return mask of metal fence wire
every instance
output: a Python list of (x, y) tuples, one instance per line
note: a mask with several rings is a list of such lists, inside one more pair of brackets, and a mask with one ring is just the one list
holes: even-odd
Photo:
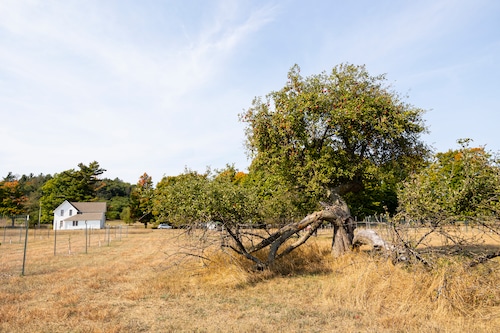
[(120, 225), (116, 226), (106, 225), (104, 229), (86, 228), (78, 230), (53, 230), (51, 225), (47, 225), (27, 227), (28, 223), (15, 220), (13, 226), (10, 220), (3, 224), (0, 228), (0, 277), (7, 275), (24, 275), (26, 267), (29, 267), (29, 262), (41, 256), (64, 256), (82, 254), (94, 253), (105, 247), (109, 247), (115, 242), (121, 241), (128, 236), (129, 230), (129, 225)]

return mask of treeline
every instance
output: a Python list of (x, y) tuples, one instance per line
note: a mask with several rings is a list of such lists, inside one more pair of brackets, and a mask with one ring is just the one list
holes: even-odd
[(130, 195), (134, 186), (119, 179), (99, 178), (106, 170), (99, 167), (99, 163), (94, 161), (87, 165), (80, 163), (77, 169), (71, 169), (52, 175), (35, 174), (17, 176), (10, 172), (0, 183), (0, 215), (11, 219), (13, 224), (15, 217), (30, 215), (30, 223), (53, 223), (53, 210), (65, 200), (76, 202), (83, 201), (107, 201), (107, 219), (120, 219), (129, 206), (130, 202)]

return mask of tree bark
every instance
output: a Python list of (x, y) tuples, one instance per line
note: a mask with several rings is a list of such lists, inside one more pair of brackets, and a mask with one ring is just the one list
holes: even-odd
[(334, 228), (334, 234), (332, 240), (332, 247), (331, 252), (334, 257), (339, 257), (344, 254), (350, 252), (352, 247), (352, 242), (353, 236), (345, 225), (342, 221), (336, 221)]
[[(336, 257), (351, 251), (354, 234), (355, 224), (351, 216), (347, 205), (339, 196), (333, 204), (329, 204), (321, 203), (325, 209), (310, 214), (298, 222), (288, 224), (280, 229), (264, 238), (259, 242), (248, 245), (248, 241), (243, 240), (253, 238), (251, 233), (237, 232), (228, 225), (226, 227), (226, 231), (233, 242), (229, 243), (224, 243), (223, 246), (227, 247), (253, 261), (256, 263), (259, 269), (272, 266), (277, 259), (281, 258), (303, 244), (314, 234), (324, 221), (330, 222), (334, 227), (334, 233), (332, 243), (332, 254)], [(258, 258), (255, 253), (269, 246), (269, 251), (265, 261)], [(299, 234), (299, 239), (292, 243), (287, 242), (294, 234)], [(282, 248), (285, 243), (286, 247)]]
[(332, 241), (332, 247), (331, 252), (334, 257), (338, 257), (351, 251), (354, 237), (354, 232), (356, 225), (351, 215), (349, 208), (343, 199), (339, 196), (332, 193), (332, 198), (334, 198), (334, 203), (332, 204), (321, 203), (325, 209), (333, 212), (336, 218), (333, 222), (334, 230)]

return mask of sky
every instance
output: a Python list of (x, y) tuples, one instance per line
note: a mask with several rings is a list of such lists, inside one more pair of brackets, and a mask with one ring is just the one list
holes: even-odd
[(285, 86), (289, 69), (295, 64), (300, 65), (302, 77), (329, 71), (340, 63), (363, 64), (371, 75), (386, 74), (387, 82), (412, 105), (427, 110), (423, 117), (430, 132), (421, 138), (437, 152), (458, 148), (457, 139), (472, 138), (474, 146), (483, 146), (490, 152), (500, 152), (500, 0), (389, 0), (318, 1), (282, 0), (270, 1), (248, 0), (140, 0), (0, 0), (0, 178), (11, 172), (16, 175), (54, 174), (96, 161), (106, 170), (102, 177), (121, 180), (135, 184), (145, 172), (157, 183), (164, 176), (176, 176), (189, 169), (201, 172), (233, 165), (239, 170), (246, 171), (250, 163), (245, 147), (245, 125), (238, 120), (238, 115), (250, 107), (255, 97), (262, 97)]

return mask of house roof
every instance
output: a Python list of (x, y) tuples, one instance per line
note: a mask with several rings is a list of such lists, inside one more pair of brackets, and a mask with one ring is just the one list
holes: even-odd
[(106, 206), (106, 202), (70, 202), (70, 204), (74, 206), (80, 213), (99, 213), (106, 212), (107, 210)]
[(102, 216), (103, 216), (101, 211), (100, 213), (87, 213), (77, 214), (69, 217), (63, 220), (64, 221), (84, 221), (97, 220), (101, 220)]

